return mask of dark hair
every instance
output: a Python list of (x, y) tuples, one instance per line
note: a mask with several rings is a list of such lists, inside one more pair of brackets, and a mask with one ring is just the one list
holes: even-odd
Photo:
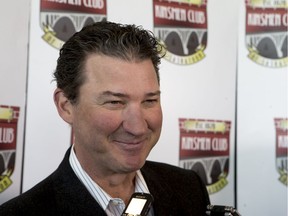
[(57, 61), (57, 66), (54, 73), (54, 77), (57, 83), (57, 87), (62, 89), (66, 97), (73, 103), (77, 103), (79, 89), (85, 80), (85, 76), (83, 75), (83, 71), (87, 56), (90, 54), (97, 53), (107, 55), (107, 56), (119, 58), (127, 61), (151, 59), (155, 69), (159, 84), (159, 67), (160, 61), (164, 54), (164, 48), (163, 47), (154, 36), (152, 32), (143, 29), (142, 27), (133, 25), (126, 25), (112, 22), (102, 21), (85, 27), (80, 31), (74, 34), (63, 46), (60, 50), (60, 55)]

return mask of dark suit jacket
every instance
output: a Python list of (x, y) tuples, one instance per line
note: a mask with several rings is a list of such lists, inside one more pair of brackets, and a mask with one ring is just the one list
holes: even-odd
[[(69, 163), (69, 157), (70, 147), (63, 160), (55, 172), (31, 189), (19, 196), (7, 202), (0, 206), (0, 215), (7, 216), (19, 215), (39, 216), (44, 215), (55, 216), (59, 215), (92, 216), (106, 216), (105, 212), (90, 194), (74, 173)], [(186, 170), (173, 166), (161, 163), (147, 161), (141, 171), (150, 191), (154, 198), (153, 207), (155, 215), (160, 216), (204, 216), (206, 207), (209, 203), (209, 199), (206, 188), (201, 181), (198, 175), (192, 171)]]

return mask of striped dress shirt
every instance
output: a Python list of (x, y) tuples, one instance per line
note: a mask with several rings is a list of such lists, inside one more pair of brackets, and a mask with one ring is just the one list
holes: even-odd
[[(106, 212), (107, 216), (120, 216), (125, 208), (125, 204), (123, 200), (119, 198), (113, 198), (102, 189), (97, 183), (93, 181), (89, 175), (84, 171), (78, 160), (74, 151), (74, 147), (72, 147), (71, 150), (69, 160), (71, 166), (74, 172), (79, 179), (84, 185), (90, 193), (92, 196), (99, 204), (104, 210)], [(149, 191), (146, 183), (142, 175), (140, 170), (138, 170), (137, 172), (136, 170), (135, 188), (135, 192), (140, 192), (149, 193)], [(152, 207), (149, 212), (148, 216), (152, 216), (154, 215)]]

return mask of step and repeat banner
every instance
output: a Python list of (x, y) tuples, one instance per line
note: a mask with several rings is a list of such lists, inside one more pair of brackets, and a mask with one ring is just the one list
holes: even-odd
[(237, 125), (237, 179), (238, 207), (243, 215), (279, 215), (283, 216), (287, 215), (287, 189), (288, 183), (287, 176), (288, 122), (288, 64), (287, 45), (288, 35), (287, 31), (288, 25), (287, 0), (281, 1), (272, 0), (268, 1), (262, 0), (248, 0), (241, 2), (239, 24), (238, 55), (238, 83)]
[[(159, 142), (152, 151), (148, 159), (167, 163), (196, 171), (206, 185), (211, 199), (212, 204), (236, 206), (237, 201), (239, 211), (244, 211), (243, 215), (258, 215), (258, 204), (266, 212), (261, 215), (267, 215), (270, 201), (277, 210), (278, 214), (284, 216), (287, 186), (287, 111), (287, 72), (287, 48), (285, 54), (285, 42), (287, 44), (287, 31), (285, 41), (285, 8), (288, 4), (282, 2), (281, 6), (267, 9), (259, 6), (261, 1), (250, 2), (243, 0), (81, 0), (75, 1), (31, 0), (28, 70), (27, 107), (25, 130), (25, 149), (23, 183), (24, 192), (53, 172), (59, 164), (71, 142), (71, 129), (58, 115), (53, 102), (53, 92), (55, 88), (52, 75), (55, 69), (60, 47), (73, 34), (89, 23), (103, 20), (140, 25), (152, 31), (155, 35), (167, 48), (167, 53), (160, 66), (161, 94), (164, 119), (162, 133)], [(274, 13), (280, 14), (284, 23), (282, 27), (273, 28), (273, 35), (268, 27), (262, 26), (266, 22), (277, 22), (272, 18), (263, 19), (266, 10), (270, 17)], [(267, 46), (269, 50), (271, 40), (275, 46), (275, 53), (267, 55)], [(3, 107), (19, 111), (17, 107), (10, 107), (3, 103)], [(8, 123), (13, 123), (13, 128), (17, 127), (17, 118)], [(237, 156), (237, 195), (236, 193), (236, 154)], [(6, 124), (6, 119), (1, 120), (0, 112), (0, 124)], [(270, 7), (273, 1), (268, 0)]]
[[(52, 75), (56, 66), (59, 50), (64, 42), (73, 34), (89, 23), (104, 20), (141, 25), (155, 33), (156, 37), (167, 47), (167, 55), (162, 61), (160, 68), (162, 99), (164, 118), (163, 132), (158, 144), (152, 152), (149, 159), (168, 163), (188, 169), (195, 170), (201, 177), (207, 186), (212, 202), (216, 204), (235, 205), (235, 173), (234, 168), (235, 134), (236, 51), (237, 19), (232, 16), (238, 11), (234, 1), (224, 1), (220, 5), (213, 1), (200, 0), (180, 1), (150, 0), (152, 1), (86, 0), (71, 1), (31, 0), (31, 8), (28, 68), (27, 109), (25, 131), (25, 150), (23, 184), (23, 191), (27, 190), (44, 178), (55, 169), (63, 158), (64, 153), (71, 143), (71, 129), (57, 114), (53, 101), (53, 92), (55, 88)], [(223, 13), (223, 8), (230, 9)]]
[[(167, 46), (167, 54), (162, 63), (161, 84), (163, 95), (164, 123), (164, 129), (159, 145), (152, 154), (151, 158), (175, 164), (183, 168), (195, 170), (206, 184), (212, 203), (222, 205), (235, 205), (234, 195), (235, 187), (234, 179), (235, 175), (234, 167), (235, 163), (234, 153), (235, 149), (235, 103), (236, 81), (236, 46), (235, 41), (237, 36), (236, 29), (237, 20), (233, 18), (227, 20), (227, 17), (233, 17), (237, 10), (237, 4), (232, 1), (224, 1), (220, 3), (213, 1), (169, 1), (153, 0), (153, 28), (155, 35)], [(228, 11), (222, 11), (227, 7)], [(219, 16), (222, 12), (223, 16)]]
[[(18, 5), (10, 1), (1, 5), (0, 11), (2, 20), (0, 25), (1, 29), (0, 40), (0, 204), (20, 194), (22, 183), (22, 160), (24, 137), (25, 101), (26, 78), (27, 72), (27, 52), (28, 30), (28, 17), (29, 3), (20, 1)], [(25, 13), (21, 19), (14, 15), (22, 12), (20, 11), (25, 9)], [(17, 22), (17, 28), (13, 25)], [(20, 38), (19, 32), (21, 32), (21, 36)], [(11, 31), (14, 31), (12, 35)]]
[[(218, 2), (206, 0), (200, 1), (173, 1), (153, 0), (153, 30), (156, 36), (167, 48), (167, 53), (161, 67), (161, 78), (162, 102), (164, 113), (164, 126), (162, 136), (158, 145), (151, 155), (152, 159), (159, 160), (174, 164), (186, 169), (195, 170), (200, 176), (207, 187), (212, 203), (235, 206), (234, 194), (235, 188), (235, 160), (234, 156), (235, 148), (234, 138), (235, 134), (236, 53), (236, 46), (235, 41), (237, 36), (236, 29), (237, 19), (233, 16), (237, 11), (237, 4), (233, 1), (226, 1)], [(230, 9), (223, 11), (224, 7)]]
[[(31, 15), (29, 49), (29, 67), (27, 113), (23, 189), (27, 190), (45, 177), (57, 167), (71, 142), (71, 131), (68, 125), (62, 121), (56, 112), (53, 101), (53, 91), (56, 85), (51, 80), (60, 48), (71, 35), (89, 23), (105, 20), (140, 25), (154, 32), (156, 36), (167, 48), (167, 54), (160, 67), (161, 86), (164, 117), (164, 126), (161, 138), (157, 146), (152, 152), (149, 159), (168, 163), (198, 172), (206, 185), (213, 203), (218, 204), (235, 205), (235, 174), (234, 170), (235, 160), (234, 156), (235, 146), (234, 140), (235, 134), (236, 51), (237, 23), (235, 18), (227, 19), (236, 13), (237, 9), (233, 1), (223, 1), (222, 5), (204, 0), (178, 1), (153, 0), (149, 1), (89, 0), (68, 1), (36, 0), (31, 3)], [(232, 9), (223, 14), (223, 7)], [(227, 29), (221, 26), (230, 26)]]

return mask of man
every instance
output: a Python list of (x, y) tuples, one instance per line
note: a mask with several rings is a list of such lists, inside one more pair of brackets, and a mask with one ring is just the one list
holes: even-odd
[(159, 64), (163, 53), (160, 45), (151, 33), (133, 25), (123, 25), (110, 22), (101, 22), (85, 27), (74, 35), (63, 45), (54, 75), (57, 84), (57, 88), (54, 93), (54, 100), (60, 117), (72, 127), (74, 135), (74, 144), (67, 152), (62, 162), (56, 171), (32, 189), (0, 206), (0, 215), (121, 215), (131, 196), (135, 192), (142, 192), (151, 194), (155, 199), (148, 214), (161, 216), (174, 215), (192, 215), (196, 216), (205, 215), (206, 206), (210, 203), (206, 188), (194, 172), (165, 164), (146, 161), (147, 156), (159, 139), (162, 123), (162, 112), (160, 102), (159, 73)]

